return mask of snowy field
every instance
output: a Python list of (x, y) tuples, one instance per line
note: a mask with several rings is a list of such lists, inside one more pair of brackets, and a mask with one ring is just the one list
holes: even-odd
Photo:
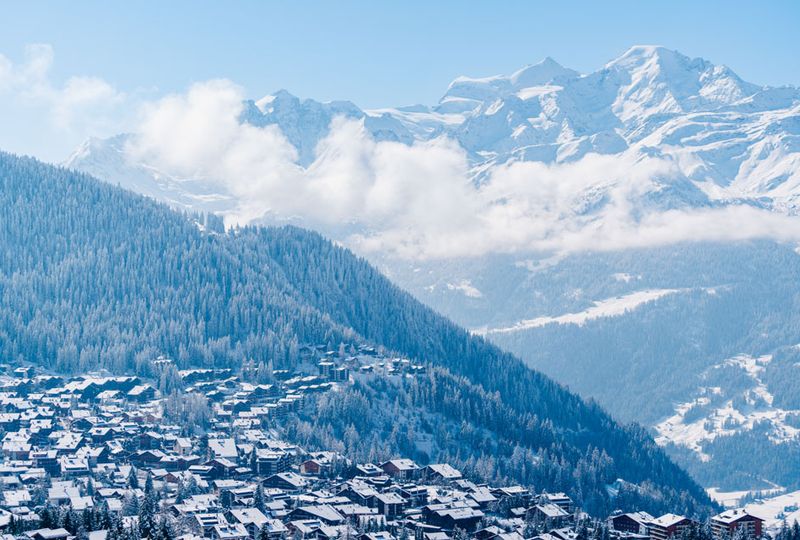
[[(790, 525), (796, 521), (800, 522), (800, 490), (784, 494), (774, 494), (784, 491), (779, 487), (769, 490), (761, 490), (761, 494), (768, 495), (764, 499), (745, 505), (745, 509), (750, 513), (765, 520), (765, 525), (769, 531), (774, 532), (780, 528), (784, 520)], [(711, 488), (706, 491), (712, 499), (728, 508), (734, 508), (739, 507), (741, 498), (753, 493), (749, 491), (721, 491), (716, 488)]]
[(520, 321), (509, 327), (491, 329), (475, 332), (490, 334), (515, 332), (543, 326), (553, 323), (583, 325), (588, 321), (599, 318), (619, 316), (631, 311), (642, 305), (672, 294), (679, 293), (680, 289), (646, 289), (621, 296), (595, 301), (592, 306), (580, 312), (563, 314), (559, 316), (546, 316)]
[[(736, 508), (740, 507), (741, 499), (746, 496), (753, 494), (753, 492), (748, 490), (734, 491), (722, 491), (717, 488), (710, 488), (706, 490), (709, 496), (716, 502), (727, 508)], [(781, 494), (784, 490), (781, 486), (776, 486), (772, 489), (760, 490), (761, 495), (770, 496)]]
[(676, 406), (675, 414), (656, 425), (655, 429), (657, 433), (656, 442), (662, 445), (670, 443), (686, 447), (696, 452), (703, 461), (711, 458), (702, 451), (702, 444), (721, 435), (730, 435), (743, 431), (752, 430), (754, 425), (767, 420), (772, 426), (770, 437), (776, 442), (782, 442), (797, 437), (800, 431), (786, 422), (787, 415), (795, 414), (799, 411), (782, 409), (773, 406), (773, 397), (761, 378), (764, 368), (771, 360), (771, 356), (754, 357), (747, 355), (739, 355), (728, 359), (713, 367), (732, 366), (740, 368), (752, 380), (752, 385), (743, 395), (746, 407), (735, 408), (734, 399), (727, 399), (711, 407), (700, 417), (687, 420), (687, 415), (695, 406), (706, 406), (714, 402), (714, 397), (722, 392), (720, 388), (711, 386), (700, 388), (696, 397)]
[(790, 525), (796, 521), (800, 522), (800, 491), (795, 491), (790, 493), (769, 498), (762, 501), (753, 503), (746, 505), (746, 510), (756, 516), (765, 520), (767, 528), (774, 531), (780, 528), (784, 520)]

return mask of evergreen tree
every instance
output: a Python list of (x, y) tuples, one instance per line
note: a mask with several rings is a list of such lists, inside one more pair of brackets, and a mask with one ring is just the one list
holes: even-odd
[(139, 489), (139, 483), (137, 473), (135, 467), (131, 466), (130, 469), (127, 480), (127, 486), (131, 489)]
[(269, 527), (267, 523), (266, 523), (260, 528), (257, 539), (255, 540), (271, 540), (271, 532)]
[(181, 504), (190, 496), (186, 483), (183, 478), (180, 478), (179, 481), (175, 499), (176, 504)]
[(589, 540), (589, 533), (587, 525), (586, 520), (580, 520), (576, 527), (576, 533), (575, 540)]
[(127, 516), (131, 516), (138, 515), (140, 511), (140, 503), (139, 498), (132, 493), (129, 493), (124, 496), (123, 501), (122, 511), (123, 515)]
[(175, 536), (174, 532), (171, 526), (166, 517), (162, 517), (159, 519), (157, 524), (153, 531), (153, 540), (174, 540)]
[(254, 447), (251, 452), (249, 458), (249, 466), (251, 470), (255, 473), (258, 473), (257, 462), (257, 455), (255, 447)]
[(148, 471), (145, 482), (144, 495), (150, 495), (154, 496), (156, 495), (154, 487), (154, 483), (152, 473)]
[(142, 503), (139, 512), (139, 533), (142, 538), (152, 538), (157, 531), (157, 525), (156, 516), (158, 509), (158, 503), (153, 485), (152, 475), (148, 471), (145, 487), (145, 491)]
[(220, 503), (223, 508), (228, 509), (232, 508), (234, 498), (232, 492), (228, 489), (221, 491), (219, 499), (220, 499)]
[(253, 501), (253, 506), (263, 512), (266, 511), (265, 500), (262, 484), (258, 482), (255, 489)]
[(48, 503), (40, 513), (41, 523), (41, 528), (56, 528), (60, 526), (58, 518), (57, 510), (49, 503)]
[(469, 536), (466, 531), (457, 526), (453, 529), (452, 536), (452, 540), (468, 540)]

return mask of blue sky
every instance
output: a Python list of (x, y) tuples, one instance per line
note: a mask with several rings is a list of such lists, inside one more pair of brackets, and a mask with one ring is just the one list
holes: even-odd
[(97, 75), (122, 88), (154, 87), (164, 91), (180, 91), (193, 81), (217, 77), (233, 79), (256, 97), (284, 87), (297, 94), (321, 99), (348, 98), (365, 107), (436, 101), (450, 80), (461, 73), (477, 76), (510, 71), (548, 56), (579, 71), (592, 71), (634, 44), (659, 44), (730, 66), (745, 79), (769, 85), (800, 84), (800, 2), (464, 2), (178, 2), (20, 2), (6, 6), (0, 33), (0, 52), (11, 57), (19, 56), (25, 43), (52, 43), (56, 54), (55, 75), (63, 77), (76, 74)]
[[(27, 44), (49, 43), (54, 54), (47, 78), (57, 89), (73, 76), (97, 76), (118, 92), (148, 97), (183, 91), (193, 82), (224, 77), (242, 86), (247, 95), (256, 98), (283, 87), (300, 96), (321, 99), (349, 99), (364, 107), (436, 102), (454, 76), (462, 74), (477, 76), (506, 73), (549, 56), (579, 71), (593, 71), (634, 44), (659, 44), (727, 65), (745, 79), (764, 85), (800, 84), (800, 37), (800, 1), (750, 2), (412, 2), (168, 2), (32, 1), (5, 3), (0, 28), (0, 54), (15, 64), (23, 63)], [(59, 138), (36, 131), (23, 116), (36, 108), (23, 106), (0, 108), (7, 119), (0, 131), (0, 147), (54, 159), (88, 129), (110, 129), (114, 126), (85, 126)], [(13, 122), (17, 132), (8, 132)]]

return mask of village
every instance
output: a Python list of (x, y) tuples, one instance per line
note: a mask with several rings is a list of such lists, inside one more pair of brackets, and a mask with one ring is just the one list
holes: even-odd
[[(153, 361), (155, 371), (178, 373), (186, 400), (178, 403), (165, 398), (152, 381), (141, 377), (89, 374), (69, 377), (46, 373), (40, 368), (3, 365), (0, 392), (0, 432), (2, 436), (2, 461), (0, 465), (0, 527), (4, 540), (117, 540), (121, 538), (250, 540), (358, 538), (362, 540), (440, 540), (472, 538), (483, 540), (585, 540), (589, 538), (644, 540), (687, 538), (687, 531), (698, 530), (702, 524), (674, 513), (656, 517), (644, 512), (616, 513), (603, 520), (592, 520), (564, 493), (535, 492), (521, 485), (490, 486), (472, 481), (448, 463), (419, 464), (400, 455), (381, 463), (355, 463), (333, 451), (305, 449), (284, 440), (270, 427), (303, 404), (308, 395), (335, 390), (357, 376), (415, 376), (426, 369), (405, 359), (385, 358), (367, 347), (345, 362), (335, 360), (342, 355), (327, 351), (314, 358), (317, 374), (273, 370), (268, 383), (245, 382), (233, 369), (176, 370), (168, 358)], [(766, 532), (760, 519), (742, 510), (729, 510), (712, 518), (707, 532), (718, 540), (762, 537)], [(203, 405), (192, 407), (194, 397)]]

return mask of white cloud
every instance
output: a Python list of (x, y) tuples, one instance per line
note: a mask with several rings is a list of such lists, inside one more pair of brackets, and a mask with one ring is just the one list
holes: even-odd
[(296, 164), (297, 153), (276, 126), (259, 127), (239, 123), (243, 96), (242, 90), (226, 80), (194, 84), (186, 94), (169, 96), (144, 108), (141, 122), (127, 149), (131, 157), (180, 177), (201, 178), (217, 182), (241, 201), (237, 212), (229, 216), (231, 222), (246, 223), (270, 213), (279, 217), (298, 216), (321, 226), (335, 226), (343, 222), (356, 222), (376, 230), (423, 229), (427, 232), (449, 229), (469, 224), (469, 208), (475, 204), (474, 191), (467, 179), (468, 166), (464, 152), (452, 141), (441, 139), (407, 145), (372, 140), (360, 122), (335, 119), (330, 134), (319, 143), (316, 160), (306, 169)]
[[(307, 169), (296, 164), (297, 152), (275, 125), (261, 128), (238, 122), (244, 96), (242, 90), (228, 81), (211, 81), (193, 85), (186, 94), (169, 96), (146, 107), (129, 148), (132, 157), (178, 176), (200, 178), (215, 182), (242, 201), (236, 211), (227, 217), (230, 223), (292, 218), (337, 237), (363, 253), (377, 252), (407, 258), (426, 258), (472, 256), (493, 252), (610, 250), (662, 245), (686, 241), (729, 241), (765, 238), (792, 241), (800, 240), (800, 222), (795, 218), (745, 206), (661, 210), (643, 205), (644, 197), (664, 184), (682, 177), (674, 162), (625, 154), (609, 156), (589, 155), (578, 161), (564, 164), (517, 162), (497, 167), (479, 188), (470, 181), (467, 154), (455, 142), (444, 137), (408, 145), (373, 140), (360, 122), (338, 118), (332, 123), (329, 135), (319, 142), (315, 160)], [(343, 233), (342, 223), (353, 224)]]
[(124, 95), (118, 92), (108, 83), (101, 79), (94, 77), (70, 77), (62, 88), (50, 90), (50, 99), (56, 124), (65, 129), (74, 129), (77, 123), (89, 116), (92, 122), (107, 123), (114, 113), (113, 109), (125, 100)]
[(3, 148), (21, 152), (33, 153), (45, 158), (57, 157), (62, 158), (81, 141), (91, 135), (99, 136), (110, 135), (122, 128), (129, 119), (127, 113), (128, 97), (100, 78), (88, 76), (72, 76), (61, 82), (55, 82), (52, 73), (54, 52), (51, 46), (46, 44), (35, 44), (26, 46), (23, 62), (16, 63), (0, 53), (0, 113), (6, 121), (13, 121), (16, 127), (13, 133), (4, 133)]

